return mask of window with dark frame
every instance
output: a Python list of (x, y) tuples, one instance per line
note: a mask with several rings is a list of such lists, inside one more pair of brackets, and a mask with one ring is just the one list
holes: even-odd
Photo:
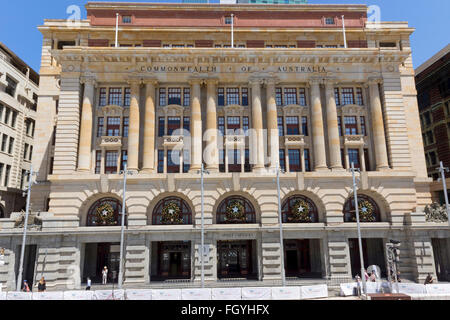
[(281, 170), (286, 171), (286, 164), (285, 151), (284, 149), (280, 149), (279, 152), (279, 161)]
[(160, 117), (158, 123), (158, 137), (162, 137), (165, 136), (165, 119), (164, 117)]
[(183, 123), (184, 135), (190, 135), (190, 117), (184, 117), (183, 119)]
[(299, 105), (304, 106), (308, 105), (306, 103), (306, 92), (305, 88), (300, 88), (299, 91)]
[(162, 106), (166, 106), (166, 89), (164, 88), (160, 88), (159, 91), (159, 105)]
[(287, 130), (286, 134), (289, 135), (300, 135), (299, 128), (299, 121), (298, 117), (286, 117), (286, 126)]
[(190, 150), (183, 150), (183, 173), (188, 173), (190, 169)]
[(364, 105), (363, 94), (362, 88), (361, 87), (357, 87), (356, 90), (356, 101), (357, 105), (362, 106)]
[(242, 91), (242, 106), (247, 106), (249, 105), (248, 100), (248, 88), (243, 88), (241, 89)]
[(9, 142), (8, 153), (11, 154), (13, 153), (14, 141), (16, 140), (12, 137), (9, 137)]
[(184, 88), (183, 91), (183, 106), (185, 107), (189, 107), (190, 105), (190, 88)]
[(167, 173), (180, 173), (180, 150), (167, 150)]
[(347, 149), (349, 160), (349, 165), (351, 168), (351, 164), (354, 163), (354, 167), (356, 168), (360, 168), (360, 160), (359, 149)]
[(130, 16), (123, 16), (122, 18), (122, 22), (125, 24), (130, 24), (132, 21), (132, 17)]
[(275, 94), (276, 104), (277, 106), (281, 106), (283, 105), (283, 101), (282, 88), (276, 88), (276, 96)]
[(15, 97), (15, 96), (17, 85), (18, 82), (13, 79), (8, 75), (6, 75), (6, 78), (7, 86), (5, 89), (5, 93), (9, 94), (10, 96)]
[(304, 149), (304, 155), (305, 167), (305, 171), (307, 172), (311, 172), (310, 160), (310, 156), (309, 149)]
[(279, 137), (284, 136), (284, 123), (283, 118), (284, 117), (280, 116), (278, 118), (278, 125)]
[(326, 17), (325, 20), (325, 24), (328, 25), (334, 25), (335, 23), (335, 21), (333, 17)]
[(95, 170), (95, 174), (100, 174), (101, 172), (101, 160), (102, 152), (99, 150), (97, 150), (96, 153), (96, 159)]
[(158, 150), (158, 163), (157, 172), (160, 173), (164, 173), (164, 150)]
[(302, 119), (302, 135), (306, 136), (310, 135), (308, 133), (308, 118), (305, 116), (303, 116)]
[(300, 150), (296, 149), (290, 149), (288, 150), (289, 156), (289, 168), (290, 172), (301, 172), (301, 163)]
[(239, 132), (241, 128), (241, 122), (240, 117), (227, 117), (227, 134), (229, 135), (233, 135), (241, 133)]
[(123, 117), (123, 137), (128, 137), (129, 133), (129, 117)]
[(362, 135), (367, 136), (367, 132), (365, 118), (364, 116), (360, 116), (361, 133)]
[(227, 105), (240, 105), (239, 92), (239, 88), (228, 88), (226, 89), (227, 97)]
[(168, 88), (168, 104), (171, 105), (181, 105), (181, 88)]
[(249, 117), (245, 116), (243, 118), (243, 131), (245, 136), (248, 136), (249, 124)]
[(245, 149), (245, 159), (244, 168), (244, 172), (252, 172), (252, 169), (250, 163), (250, 154), (249, 149)]
[(116, 174), (117, 172), (117, 168), (118, 152), (116, 151), (106, 151), (105, 154), (105, 174)]
[(219, 131), (222, 135), (223, 137), (225, 134), (225, 118), (223, 117), (218, 117), (218, 129)]
[(338, 122), (338, 126), (339, 136), (342, 136), (342, 131), (343, 133), (342, 126), (342, 117), (340, 116), (337, 117)]
[(336, 106), (340, 106), (341, 105), (340, 100), (340, 95), (339, 88), (335, 88), (334, 90), (335, 94), (335, 98)]
[(100, 88), (99, 91), (99, 105), (100, 107), (108, 105), (107, 104), (107, 88)]
[(218, 88), (218, 106), (224, 106), (225, 104), (224, 88)]
[(297, 105), (297, 89), (295, 88), (285, 88), (284, 91), (285, 101), (285, 105)]
[(174, 133), (174, 131), (181, 129), (181, 118), (179, 117), (168, 117), (167, 135), (170, 136)]
[(357, 119), (356, 116), (346, 116), (344, 117), (345, 129), (345, 135), (358, 135)]
[(120, 136), (120, 117), (108, 117), (107, 120), (107, 136)]
[(219, 172), (225, 173), (225, 150), (223, 149), (219, 149)]
[(350, 105), (354, 104), (354, 92), (353, 88), (342, 88), (342, 104), (345, 105)]
[(29, 160), (30, 162), (32, 159), (33, 151), (33, 147), (34, 146), (30, 145)]
[(129, 88), (125, 88), (124, 91), (124, 107), (128, 107), (130, 106), (131, 98), (131, 89)]
[(231, 149), (229, 150), (228, 151), (228, 171), (231, 172), (240, 172), (242, 171), (241, 164), (241, 153), (240, 149)]
[(112, 105), (122, 106), (122, 88), (110, 88), (109, 91), (109, 104)]
[(103, 117), (99, 117), (97, 120), (97, 137), (102, 137), (104, 133), (103, 134), (104, 130), (104, 119)]

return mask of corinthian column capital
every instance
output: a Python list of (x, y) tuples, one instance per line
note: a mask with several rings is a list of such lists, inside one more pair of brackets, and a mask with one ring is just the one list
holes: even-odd
[(93, 87), (96, 87), (97, 85), (96, 77), (94, 75), (86, 74), (80, 77), (80, 82), (81, 84), (90, 85)]
[(312, 85), (318, 85), (323, 84), (323, 80), (324, 81), (322, 77), (310, 77), (309, 80), (309, 84)]
[(370, 85), (377, 85), (383, 83), (383, 79), (381, 77), (377, 76), (371, 76), (373, 77), (369, 77), (367, 83)]
[(334, 88), (339, 82), (337, 78), (335, 77), (328, 77), (323, 79), (323, 82), (326, 88)]

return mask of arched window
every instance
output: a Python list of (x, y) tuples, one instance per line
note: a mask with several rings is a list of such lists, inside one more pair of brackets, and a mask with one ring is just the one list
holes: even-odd
[(242, 197), (237, 196), (233, 197), (230, 197), (224, 200), (219, 206), (216, 213), (217, 219), (217, 224), (223, 224), (256, 223), (256, 213), (254, 208), (252, 204), (246, 199)]
[(300, 195), (296, 195), (289, 198), (283, 203), (282, 210), (282, 215), (283, 223), (318, 223), (318, 212), (316, 207), (314, 203), (308, 198)]
[[(121, 225), (121, 221), (122, 205), (120, 201), (116, 199), (112, 198), (103, 198), (94, 203), (91, 207), (88, 212), (86, 226), (116, 226)], [(127, 223), (125, 219), (125, 224)]]
[(157, 205), (153, 211), (152, 218), (152, 225), (180, 225), (184, 224), (187, 225), (192, 224), (192, 212), (188, 204), (183, 200), (179, 198), (175, 197), (167, 197), (160, 201)]
[[(364, 195), (358, 195), (358, 206), (359, 212), (360, 222), (381, 222), (380, 212), (379, 208), (375, 201), (369, 197)], [(344, 206), (344, 222), (356, 222), (356, 214), (354, 196), (351, 196), (346, 202)]]

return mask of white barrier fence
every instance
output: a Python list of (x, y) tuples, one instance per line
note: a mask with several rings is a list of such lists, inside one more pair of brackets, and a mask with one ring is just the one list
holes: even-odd
[(79, 291), (51, 292), (33, 293), (29, 292), (0, 292), (0, 300), (200, 300), (204, 301), (209, 300), (298, 300), (324, 298), (328, 298), (328, 292), (327, 285), (318, 285), (316, 286), (292, 287), (260, 287), (238, 288), (189, 289), (138, 289), (116, 290)]

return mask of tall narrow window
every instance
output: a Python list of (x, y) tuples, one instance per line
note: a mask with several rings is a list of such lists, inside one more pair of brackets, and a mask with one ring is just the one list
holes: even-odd
[(230, 149), (232, 150), (228, 150), (228, 171), (231, 172), (240, 172), (242, 171), (241, 164), (241, 154), (240, 149)]
[(361, 134), (365, 136), (367, 136), (367, 132), (366, 127), (365, 117), (363, 116), (360, 117), (361, 130)]
[(301, 172), (301, 167), (300, 150), (296, 149), (290, 149), (288, 150), (289, 154), (289, 166), (290, 172)]
[(248, 100), (248, 88), (242, 88), (242, 106), (247, 106), (249, 105)]
[(179, 117), (168, 117), (168, 130), (167, 135), (170, 136), (174, 133), (174, 131), (181, 129), (181, 118)]
[(111, 105), (115, 105), (122, 106), (122, 88), (110, 88), (109, 91), (109, 104)]
[(279, 115), (277, 122), (278, 120), (278, 125), (279, 137), (284, 136), (284, 123), (282, 115), (281, 118)]
[(219, 131), (222, 135), (223, 137), (225, 134), (225, 118), (223, 117), (218, 117), (218, 129)]
[(32, 159), (33, 151), (33, 147), (34, 146), (30, 145), (29, 160), (30, 162)]
[(250, 157), (249, 149), (245, 149), (245, 158), (244, 171), (247, 172), (251, 172)]
[(124, 93), (124, 107), (128, 107), (130, 106), (131, 98), (131, 89), (129, 88), (125, 88)]
[(223, 106), (225, 105), (224, 88), (218, 88), (218, 106)]
[(305, 170), (306, 172), (310, 172), (311, 170), (310, 160), (310, 156), (309, 149), (304, 149), (304, 156), (305, 166)]
[(10, 136), (9, 141), (8, 153), (11, 154), (13, 153), (14, 142), (15, 140), (12, 136), (11, 138)]
[(189, 107), (190, 105), (190, 88), (184, 88), (183, 91), (183, 106), (185, 107)]
[(364, 104), (363, 96), (363, 92), (361, 87), (357, 87), (359, 88), (356, 88), (356, 101), (358, 105), (363, 106)]
[(105, 165), (105, 174), (116, 174), (117, 172), (118, 151), (106, 151), (105, 156), (106, 154)]
[(284, 149), (280, 149), (279, 152), (279, 161), (281, 170), (286, 171), (286, 166), (285, 151)]
[(183, 120), (183, 125), (184, 133), (185, 135), (189, 135), (190, 133), (190, 117), (184, 117)]
[(341, 163), (343, 168), (348, 169), (346, 166), (345, 161), (346, 163), (345, 158), (345, 153), (343, 148), (341, 148)]
[(24, 146), (24, 150), (23, 159), (27, 160), (25, 159), (27, 159), (29, 144), (25, 143)]
[(306, 106), (306, 92), (304, 88), (300, 88), (299, 91), (299, 104), (302, 106)]
[(354, 104), (354, 93), (353, 88), (342, 88), (342, 104), (345, 105), (350, 105)]
[(8, 187), (9, 186), (9, 182), (10, 176), (11, 167), (10, 165), (6, 165), (5, 178), (5, 187)]
[(158, 173), (164, 173), (164, 150), (158, 150), (158, 165), (157, 169)]
[(180, 151), (178, 150), (168, 150), (167, 153), (167, 173), (179, 173), (180, 171)]
[(345, 135), (356, 135), (358, 134), (357, 121), (356, 117), (354, 116), (346, 116), (344, 117), (345, 129)]
[(298, 117), (286, 117), (286, 123), (287, 131), (287, 135), (298, 135), (300, 134), (299, 129), (299, 121)]
[(243, 116), (243, 127), (244, 135), (247, 136), (248, 136), (249, 124), (249, 117), (245, 116), (244, 118)]
[(100, 174), (101, 172), (101, 160), (102, 152), (98, 150), (96, 152), (96, 159), (95, 170), (95, 174)]
[(219, 149), (219, 172), (225, 172), (225, 153), (224, 149)]
[(302, 119), (302, 133), (304, 136), (308, 136), (308, 120), (306, 116), (303, 116)]
[(239, 88), (227, 88), (227, 105), (238, 105), (240, 104), (239, 97)]
[(97, 137), (99, 137), (103, 136), (104, 128), (104, 119), (103, 117), (99, 117), (97, 120)]
[(337, 117), (338, 122), (338, 126), (339, 136), (342, 136), (342, 117), (340, 116)]
[(10, 96), (15, 97), (15, 94), (17, 86), (17, 81), (16, 81), (9, 76), (7, 74), (6, 78), (7, 86), (5, 89), (5, 93), (9, 94)]
[(0, 186), (4, 186), (3, 183), (4, 181), (1, 180), (2, 175), (3, 177), (4, 164), (2, 163), (0, 163)]
[(227, 117), (227, 134), (231, 135), (240, 134), (236, 131), (240, 131), (238, 130), (241, 129), (240, 117)]
[(168, 91), (168, 104), (171, 105), (181, 105), (181, 88), (169, 88)]
[(7, 106), (6, 109), (4, 123), (8, 125), (9, 125), (9, 123), (11, 111)]
[(283, 101), (282, 88), (276, 88), (276, 104), (277, 106), (281, 106), (283, 105)]
[(3, 134), (2, 138), (1, 151), (4, 152), (5, 152), (6, 148), (6, 145), (8, 136), (4, 134)]
[(166, 89), (164, 88), (160, 88), (159, 91), (159, 105), (162, 106), (166, 106)]
[(107, 120), (107, 136), (119, 136), (120, 134), (120, 117), (108, 117)]
[(129, 129), (129, 117), (124, 117), (123, 120), (123, 137), (128, 137)]
[(356, 168), (360, 168), (360, 163), (359, 150), (357, 149), (348, 149), (347, 152), (348, 152), (349, 162), (350, 168), (351, 166), (351, 164), (354, 163), (354, 167)]
[(15, 110), (14, 112), (13, 110), (12, 115), (11, 127), (15, 128), (16, 123), (17, 119), (17, 114), (18, 114)]
[(188, 173), (190, 169), (190, 150), (183, 150), (183, 173)]
[(368, 149), (364, 149), (364, 156), (366, 171), (370, 171), (371, 170), (370, 165), (369, 151)]
[(5, 107), (4, 106), (0, 104), (0, 122), (3, 122), (3, 116)]
[(288, 105), (296, 105), (297, 103), (297, 89), (295, 88), (285, 88), (284, 92), (285, 96), (285, 104)]
[(159, 137), (163, 137), (165, 134), (165, 119), (164, 117), (160, 117), (158, 123), (158, 135)]
[(337, 106), (340, 106), (341, 105), (340, 100), (339, 88), (335, 88), (334, 90), (335, 94), (335, 101)]

